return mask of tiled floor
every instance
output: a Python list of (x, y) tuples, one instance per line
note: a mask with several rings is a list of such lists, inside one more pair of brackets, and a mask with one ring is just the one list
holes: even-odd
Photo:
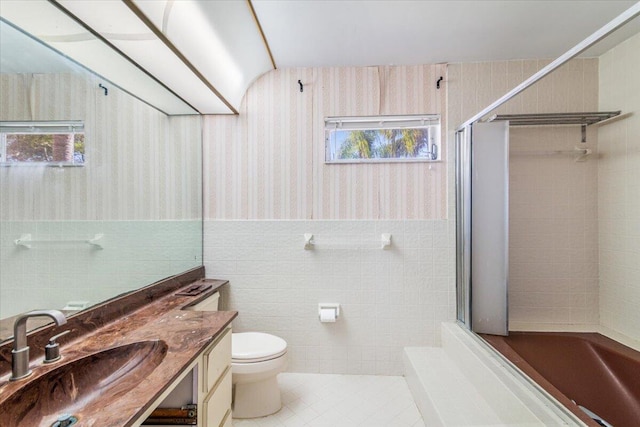
[(387, 376), (307, 374), (283, 373), (278, 376), (282, 393), (283, 407), (278, 413), (267, 417), (249, 420), (234, 420), (233, 427), (355, 427), (359, 426), (376, 427), (421, 427), (425, 426), (403, 377)]

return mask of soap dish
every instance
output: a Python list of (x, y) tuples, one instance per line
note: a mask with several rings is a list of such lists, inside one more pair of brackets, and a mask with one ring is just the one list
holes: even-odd
[(212, 284), (207, 284), (201, 283), (203, 284), (197, 284), (189, 286), (189, 287), (175, 294), (178, 296), (192, 296), (199, 295), (211, 289), (212, 289)]

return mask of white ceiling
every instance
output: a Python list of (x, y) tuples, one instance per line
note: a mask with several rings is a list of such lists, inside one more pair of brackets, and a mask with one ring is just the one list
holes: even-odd
[[(81, 64), (168, 114), (193, 114), (196, 110), (202, 113), (235, 113), (250, 82), (273, 67), (249, 7), (254, 8), (277, 67), (397, 65), (541, 58), (555, 59), (637, 2), (635, 1), (538, 1), (322, 0), (132, 0), (152, 26), (133, 16), (123, 2), (110, 0), (56, 0), (61, 4), (143, 67), (143, 72), (46, 0), (0, 0), (0, 15)], [(13, 56), (13, 61), (2, 60), (1, 72), (36, 72), (60, 70), (64, 65), (37, 43), (28, 49), (18, 45), (18, 37), (2, 32), (2, 56)], [(596, 57), (613, 45), (640, 30), (640, 18), (584, 54)], [(154, 25), (192, 65), (192, 70), (152, 33)]]
[(273, 54), (277, 67), (316, 66), (346, 66), (389, 65), (517, 59), (556, 58), (635, 3), (636, 1), (475, 1), (332, 0), (251, 0)]

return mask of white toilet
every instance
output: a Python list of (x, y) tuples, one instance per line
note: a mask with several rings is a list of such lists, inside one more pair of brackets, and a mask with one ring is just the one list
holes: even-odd
[(232, 372), (233, 394), (233, 418), (254, 418), (266, 416), (281, 410), (281, 400), (280, 391), (277, 380), (277, 375), (287, 367), (287, 344), (285, 340), (276, 336), (264, 333), (254, 332), (232, 333)]

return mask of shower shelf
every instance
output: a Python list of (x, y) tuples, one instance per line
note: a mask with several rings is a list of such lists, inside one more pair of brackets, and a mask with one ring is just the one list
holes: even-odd
[(581, 126), (581, 142), (586, 144), (586, 126), (599, 123), (621, 115), (621, 110), (616, 111), (596, 112), (551, 113), (521, 114), (506, 114), (494, 115), (488, 118), (485, 122), (502, 121), (508, 121), (510, 126), (542, 126), (565, 125), (577, 125)]
[(94, 235), (94, 237), (89, 239), (66, 240), (62, 239), (52, 240), (33, 240), (31, 234), (22, 234), (20, 238), (14, 241), (15, 245), (29, 249), (35, 244), (86, 244), (96, 249), (104, 249), (104, 241), (101, 241), (105, 234), (99, 233)]
[(496, 121), (509, 121), (509, 126), (529, 126), (552, 125), (582, 125), (586, 126), (598, 123), (602, 121), (610, 119), (621, 114), (620, 110), (616, 111), (596, 112), (553, 113), (527, 114), (505, 114), (495, 115), (488, 119), (487, 122)]

